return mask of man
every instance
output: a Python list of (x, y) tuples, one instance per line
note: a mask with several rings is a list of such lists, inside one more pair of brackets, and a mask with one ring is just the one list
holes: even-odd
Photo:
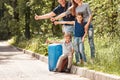
[[(59, 15), (67, 10), (71, 5), (71, 3), (65, 0), (58, 0), (59, 5), (55, 8), (53, 9), (54, 10), (46, 14), (42, 15), (35, 15), (35, 20), (46, 19)], [(68, 32), (72, 33), (74, 29), (72, 26), (74, 25), (70, 25), (66, 24), (64, 25), (63, 26), (63, 30), (62, 28), (63, 32), (63, 33), (67, 33)], [(63, 16), (63, 21), (72, 21), (76, 18), (70, 14), (71, 15), (68, 15), (64, 17)]]

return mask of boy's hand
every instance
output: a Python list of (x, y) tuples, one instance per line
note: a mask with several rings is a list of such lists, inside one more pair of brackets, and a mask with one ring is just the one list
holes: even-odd
[(47, 44), (51, 42), (47, 39), (46, 42)]
[(55, 21), (54, 24), (57, 25), (58, 23), (59, 22)]
[(83, 36), (82, 39), (83, 44), (85, 39)]

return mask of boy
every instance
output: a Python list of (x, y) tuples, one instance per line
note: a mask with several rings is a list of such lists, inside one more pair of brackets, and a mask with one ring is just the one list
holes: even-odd
[[(78, 13), (76, 16), (76, 20), (74, 21), (58, 21), (60, 22), (55, 21), (54, 24), (74, 24), (75, 28), (75, 29), (74, 33), (75, 31), (74, 35), (75, 39), (74, 40), (74, 47), (75, 51), (76, 63), (79, 64), (79, 63), (84, 62), (85, 65), (86, 63), (86, 57), (84, 51), (84, 41), (85, 37), (87, 34), (87, 28), (84, 27), (86, 23), (84, 22), (83, 21), (83, 14), (82, 13)], [(80, 61), (81, 58), (81, 62)]]
[(62, 43), (63, 50), (63, 54), (59, 57), (56, 67), (57, 68), (53, 71), (55, 72), (60, 71), (57, 69), (62, 67), (62, 61), (66, 58), (68, 58), (68, 63), (67, 68), (65, 72), (69, 73), (70, 71), (70, 69), (72, 65), (72, 60), (74, 51), (71, 40), (72, 36), (70, 33), (65, 33), (64, 36), (64, 42), (52, 41), (47, 40), (46, 42), (49, 43)]

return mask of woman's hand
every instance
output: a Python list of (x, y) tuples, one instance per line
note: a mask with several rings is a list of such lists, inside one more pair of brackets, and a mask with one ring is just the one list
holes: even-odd
[(57, 20), (53, 17), (50, 19), (52, 23), (53, 22)]
[(89, 26), (89, 24), (86, 24), (85, 27), (86, 30), (88, 30)]

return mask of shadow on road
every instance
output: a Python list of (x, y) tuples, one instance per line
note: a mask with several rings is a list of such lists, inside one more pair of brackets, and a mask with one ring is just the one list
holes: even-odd
[(19, 52), (19, 51), (14, 49), (10, 46), (0, 46), (0, 52)]

